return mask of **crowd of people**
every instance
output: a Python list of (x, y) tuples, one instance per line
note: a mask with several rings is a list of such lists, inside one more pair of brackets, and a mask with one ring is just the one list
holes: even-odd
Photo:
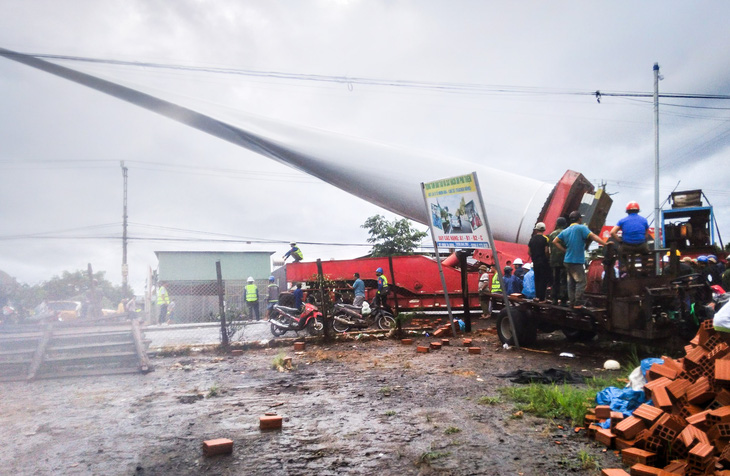
[[(502, 294), (502, 284), (507, 295), (517, 293), (541, 303), (547, 302), (579, 309), (585, 305), (586, 273), (585, 251), (590, 241), (606, 247), (607, 241), (595, 234), (583, 223), (581, 214), (576, 210), (569, 214), (567, 221), (563, 216), (557, 219), (554, 230), (547, 236), (545, 223), (539, 222), (534, 226), (533, 235), (528, 244), (528, 252), (531, 262), (525, 264), (519, 257), (502, 268), (503, 280), (501, 284), (497, 273), (485, 265), (480, 266), (479, 290)], [(648, 221), (639, 214), (639, 203), (631, 201), (626, 208), (626, 215), (611, 230), (609, 239), (617, 246), (618, 256), (615, 272), (618, 278), (626, 276), (631, 255), (646, 255), (650, 253), (648, 241), (651, 237)], [(685, 257), (680, 260), (679, 276), (698, 273), (707, 284), (720, 286), (725, 290), (730, 290), (730, 271), (715, 254), (695, 258)], [(491, 315), (491, 299), (482, 295), (482, 310), (485, 317)], [(551, 291), (549, 300), (547, 295), (548, 287)]]

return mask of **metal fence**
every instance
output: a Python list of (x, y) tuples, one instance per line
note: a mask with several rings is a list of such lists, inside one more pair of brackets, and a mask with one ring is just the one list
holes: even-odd
[[(146, 338), (152, 340), (151, 349), (178, 346), (219, 344), (222, 340), (218, 285), (216, 281), (176, 281), (168, 280), (166, 287), (170, 300), (167, 316), (160, 316), (160, 309), (153, 294), (149, 318), (145, 331)], [(255, 280), (259, 293), (258, 307), (261, 321), (253, 321), (255, 316), (251, 316), (243, 295), (247, 282), (243, 280), (223, 280), (224, 295), (223, 299), (229, 337), (230, 341), (259, 340), (273, 337), (268, 330), (268, 324), (265, 320), (267, 308), (268, 280)]]

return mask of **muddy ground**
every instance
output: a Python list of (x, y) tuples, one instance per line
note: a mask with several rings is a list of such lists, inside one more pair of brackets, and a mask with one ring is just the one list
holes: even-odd
[[(600, 368), (607, 357), (622, 358), (609, 348), (569, 343), (557, 336), (533, 346), (549, 353), (501, 348), (495, 334), (481, 328), (472, 337), (483, 353), (470, 356), (458, 337), (441, 350), (417, 355), (415, 346), (402, 346), (398, 340), (352, 340), (326, 345), (307, 344), (306, 351), (295, 353), (292, 347), (247, 350), (237, 358), (210, 353), (152, 359), (156, 370), (146, 375), (121, 375), (0, 384), (0, 407), (2, 411), (0, 466), (3, 474), (185, 475), (208, 474), (224, 475), (367, 474), (394, 475), (539, 475), (598, 474), (582, 467), (580, 454), (593, 456), (602, 467), (620, 467), (620, 459), (562, 421), (550, 421), (530, 416), (514, 418), (514, 404), (504, 399), (496, 405), (479, 404), (479, 397), (498, 395), (498, 388), (515, 384), (497, 375), (518, 369), (531, 370), (562, 368), (589, 376), (604, 373)], [(202, 441), (225, 437), (234, 440), (233, 455), (203, 457)], [(260, 431), (258, 418), (271, 410), (285, 417), (282, 431)], [(283, 351), (293, 358), (293, 370), (279, 373), (271, 364)], [(426, 345), (435, 339), (421, 336), (415, 341)], [(575, 358), (558, 357), (564, 351), (575, 353)]]

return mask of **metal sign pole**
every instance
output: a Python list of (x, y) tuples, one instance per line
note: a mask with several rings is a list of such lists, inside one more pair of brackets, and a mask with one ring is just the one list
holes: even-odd
[[(499, 280), (504, 302), (513, 336), (515, 347), (520, 348), (516, 331), (513, 320), (510, 302), (506, 292), (506, 287), (504, 283), (502, 269), (499, 262), (498, 255), (489, 223), (487, 214), (482, 201), (480, 199), (480, 204), (488, 239), (496, 269), (496, 272)], [(476, 171), (473, 175), (477, 192), (481, 198), (481, 192)]]
[[(456, 337), (456, 329), (451, 307), (449, 296), (441, 261), (440, 254), (438, 250), (437, 241), (435, 235), (431, 229), (431, 235), (434, 248), (436, 254), (436, 258), (441, 281), (445, 298), (446, 306), (454, 337)], [(424, 185), (425, 184), (421, 183), (422, 192), (424, 197), (424, 202), (427, 203), (427, 199), (425, 191)]]

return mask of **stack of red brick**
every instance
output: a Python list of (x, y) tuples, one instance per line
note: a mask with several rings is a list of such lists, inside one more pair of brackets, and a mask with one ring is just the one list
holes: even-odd
[[(715, 331), (711, 320), (702, 323), (697, 334), (685, 348), (686, 356), (677, 360), (663, 356), (664, 364), (653, 364), (647, 373), (647, 383), (643, 389), (654, 405), (642, 404), (631, 416), (624, 418), (621, 412), (612, 412), (608, 406), (597, 406), (585, 417), (588, 434), (607, 446), (621, 451), (623, 464), (631, 466), (631, 475), (730, 475), (730, 347), (727, 342), (730, 337)], [(603, 470), (606, 475), (627, 474), (622, 469)], [(598, 423), (611, 418), (610, 428), (604, 430)]]

